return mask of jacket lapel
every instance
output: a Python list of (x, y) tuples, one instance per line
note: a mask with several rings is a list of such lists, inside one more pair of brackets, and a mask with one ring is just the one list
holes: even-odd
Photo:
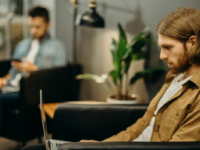
[(151, 108), (148, 110), (151, 110), (151, 119), (154, 115), (154, 112), (159, 101), (167, 89), (171, 83), (172, 82), (168, 83), (165, 83), (161, 89), (158, 93), (154, 98), (151, 103), (149, 107)]
[[(160, 92), (159, 92), (155, 98), (153, 105), (154, 107), (153, 112), (153, 114), (159, 101), (162, 97), (163, 95), (166, 91), (168, 87), (169, 87), (175, 76), (170, 72), (169, 72), (166, 77), (164, 86), (163, 87)], [(162, 107), (166, 105), (168, 103), (172, 101), (178, 97), (187, 89), (189, 82), (186, 82), (183, 86), (183, 88), (182, 88), (171, 97)]]
[(183, 93), (184, 93), (188, 86), (188, 82), (185, 83), (187, 84), (184, 84), (182, 88), (171, 97), (162, 107), (166, 105), (168, 103), (177, 98)]

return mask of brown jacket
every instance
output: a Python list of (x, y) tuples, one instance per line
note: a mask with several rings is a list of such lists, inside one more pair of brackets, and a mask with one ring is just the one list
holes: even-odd
[[(182, 89), (181, 89), (169, 100), (161, 107), (156, 116), (152, 134), (151, 141), (200, 141), (200, 88), (200, 68), (193, 76), (189, 81), (184, 84)], [(174, 77), (170, 71), (166, 77), (164, 85), (151, 102), (146, 112), (143, 117), (139, 119), (136, 123), (129, 127), (124, 131), (122, 131), (116, 135), (104, 140), (105, 141), (131, 141), (138, 137), (142, 132), (149, 124), (153, 115), (156, 106), (158, 102), (169, 86), (174, 78)]]

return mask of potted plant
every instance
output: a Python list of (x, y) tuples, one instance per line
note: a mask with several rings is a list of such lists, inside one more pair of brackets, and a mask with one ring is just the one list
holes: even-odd
[[(138, 99), (138, 98), (135, 94), (129, 95), (129, 92), (133, 86), (136, 81), (141, 78), (150, 78), (154, 77), (156, 73), (161, 72), (165, 69), (160, 67), (156, 67), (151, 69), (142, 71), (135, 74), (129, 79), (128, 74), (131, 62), (134, 61), (141, 59), (145, 59), (149, 57), (149, 52), (145, 51), (144, 49), (146, 45), (150, 43), (154, 43), (155, 44), (150, 38), (150, 31), (149, 33), (150, 26), (148, 26), (140, 33), (129, 42), (128, 43), (126, 35), (121, 25), (118, 23), (119, 36), (119, 40), (118, 42), (114, 39), (112, 39), (111, 47), (110, 49), (112, 56), (113, 63), (114, 69), (107, 74), (98, 75), (96, 74), (89, 74), (89, 73), (77, 75), (75, 79), (91, 79), (95, 81), (97, 83), (106, 83), (111, 89), (111, 84), (110, 82), (112, 81), (114, 83), (116, 92), (108, 97), (107, 100), (108, 102), (121, 103), (136, 103)], [(111, 80), (108, 78), (111, 77)], [(124, 93), (121, 91), (125, 91)], [(121, 85), (126, 85), (124, 86)], [(121, 100), (126, 100), (124, 101)]]

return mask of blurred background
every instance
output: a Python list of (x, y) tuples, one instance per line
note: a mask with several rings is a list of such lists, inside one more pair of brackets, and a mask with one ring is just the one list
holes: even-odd
[[(97, 10), (99, 15), (103, 17), (105, 21), (105, 28), (93, 28), (78, 26), (77, 29), (77, 63), (81, 64), (83, 68), (83, 73), (90, 73), (101, 74), (108, 73), (113, 68), (110, 50), (111, 38), (117, 38), (118, 33), (117, 28), (117, 23), (120, 22), (129, 36), (129, 39), (140, 32), (146, 26), (150, 24), (152, 25), (151, 31), (153, 40), (157, 41), (156, 27), (159, 21), (166, 15), (177, 8), (189, 6), (200, 9), (199, 0), (167, 0), (163, 1), (157, 0), (97, 0)], [(0, 60), (6, 59), (10, 58), (17, 43), (24, 38), (29, 37), (29, 34), (27, 22), (27, 13), (30, 8), (39, 5), (49, 8), (51, 19), (51, 27), (50, 32), (51, 36), (54, 36), (61, 40), (67, 48), (68, 58), (69, 62), (73, 61), (73, 17), (73, 7), (71, 4), (70, 0), (0, 0)], [(105, 101), (105, 98), (110, 92), (105, 84), (97, 84), (89, 80), (82, 80), (81, 89), (79, 98), (82, 100), (93, 99), (101, 101)], [(157, 83), (145, 83), (143, 79), (139, 80), (135, 85), (132, 92), (138, 94), (146, 101), (150, 101), (155, 95), (163, 84), (164, 76), (159, 79)], [(150, 51), (150, 59), (145, 62), (141, 60), (132, 64), (132, 68), (134, 72), (150, 68), (158, 66), (164, 67), (167, 72), (167, 67), (159, 58), (159, 46), (151, 46)], [(88, 0), (79, 0), (80, 4), (78, 6), (78, 14), (82, 14), (88, 10)]]

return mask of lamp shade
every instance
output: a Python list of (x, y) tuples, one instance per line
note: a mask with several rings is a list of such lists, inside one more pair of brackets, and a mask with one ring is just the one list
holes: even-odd
[(78, 16), (76, 21), (76, 25), (88, 26), (92, 27), (96, 27), (103, 28), (105, 26), (104, 19), (96, 12), (96, 8), (94, 7), (90, 7), (88, 12), (87, 12), (82, 15)]

